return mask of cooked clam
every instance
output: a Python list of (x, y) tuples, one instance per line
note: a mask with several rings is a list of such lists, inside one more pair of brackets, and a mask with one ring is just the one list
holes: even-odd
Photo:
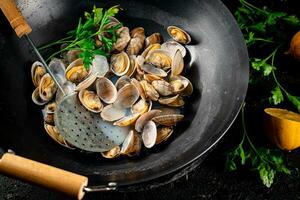
[(190, 36), (187, 32), (180, 28), (175, 26), (169, 26), (167, 29), (168, 34), (176, 41), (182, 44), (189, 44), (191, 42), (191, 38)]
[(96, 75), (98, 77), (105, 76), (109, 70), (109, 65), (106, 57), (101, 55), (95, 55), (93, 61), (92, 61), (90, 76), (92, 75)]
[(134, 28), (130, 33), (131, 39), (128, 44), (126, 52), (130, 55), (138, 55), (138, 54), (141, 50), (143, 48), (145, 37), (144, 28), (140, 27), (136, 27), (138, 28)]
[(90, 111), (94, 113), (100, 113), (103, 108), (103, 104), (101, 103), (100, 99), (95, 92), (86, 90), (81, 90), (78, 94), (79, 99), (83, 106)]
[(136, 78), (138, 74), (139, 75), (143, 75), (144, 73), (144, 72), (141, 68), (144, 64), (145, 60), (143, 56), (137, 56), (135, 64), (136, 69), (137, 73)]
[(143, 52), (141, 55), (142, 56), (145, 58), (147, 57), (148, 53), (152, 51), (153, 50), (160, 49), (161, 47), (161, 45), (157, 43), (153, 44), (152, 44), (147, 47)]
[(162, 49), (169, 52), (172, 58), (173, 58), (177, 50), (180, 50), (183, 57), (187, 56), (186, 55), (186, 48), (182, 45), (179, 43), (175, 41), (169, 41), (167, 42), (166, 42), (161, 45), (161, 49)]
[(117, 35), (119, 36), (113, 47), (115, 50), (119, 51), (123, 51), (129, 42), (131, 38), (129, 32), (129, 28), (127, 27), (123, 27), (119, 29), (116, 32)]
[(83, 64), (83, 60), (80, 58), (74, 61), (67, 67), (65, 77), (66, 75), (66, 79), (72, 82), (77, 84), (84, 80), (88, 75), (89, 72), (86, 69)]
[(39, 105), (43, 105), (47, 103), (49, 101), (46, 101), (40, 98), (39, 92), (39, 88), (37, 88), (33, 91), (32, 96), (32, 100), (35, 104)]
[(54, 81), (48, 73), (42, 77), (42, 78), (39, 85), (39, 94), (40, 98), (44, 100), (45, 101), (50, 101), (53, 97), (55, 94), (57, 90), (57, 87)]
[(93, 87), (96, 85), (94, 84), (97, 78), (97, 75), (96, 74), (92, 74), (90, 75), (76, 86), (75, 91), (78, 91), (83, 90), (88, 88)]
[(122, 145), (121, 152), (123, 154), (131, 157), (132, 156), (136, 155), (140, 152), (141, 148), (142, 142), (140, 135), (139, 135), (133, 130), (131, 130), (125, 139)]
[(142, 132), (143, 128), (144, 128), (145, 124), (161, 112), (160, 110), (150, 110), (150, 111), (145, 113), (138, 118), (135, 124), (135, 130), (139, 132)]
[(155, 145), (157, 137), (157, 129), (156, 124), (152, 121), (148, 121), (145, 125), (142, 132), (142, 139), (145, 147), (147, 148), (151, 148)]
[(173, 76), (180, 75), (182, 72), (184, 68), (184, 62), (183, 57), (180, 50), (177, 50), (172, 61), (171, 74)]
[(141, 80), (143, 81), (140, 81), (141, 86), (142, 86), (145, 93), (146, 98), (149, 98), (154, 101), (157, 101), (159, 97), (159, 94), (158, 93), (153, 86), (146, 81), (145, 80)]
[(48, 104), (47, 104), (42, 111), (43, 115), (44, 121), (48, 124), (54, 125), (54, 113), (56, 109), (57, 105), (55, 102), (53, 102)]
[(171, 97), (163, 97), (159, 98), (158, 102), (163, 105), (168, 105), (172, 103), (178, 99), (179, 98), (179, 94), (176, 95)]
[(46, 71), (42, 63), (38, 61), (37, 61), (33, 63), (31, 69), (31, 73), (32, 81), (35, 87), (38, 87), (41, 79), (46, 73)]
[(137, 57), (135, 55), (131, 55), (130, 57), (129, 55), (130, 62), (130, 66), (126, 74), (125, 75), (129, 77), (131, 77), (135, 74), (136, 70), (137, 67), (136, 62)]
[(168, 104), (167, 105), (171, 107), (182, 107), (185, 103), (182, 97), (180, 95), (176, 100)]
[(78, 59), (81, 52), (80, 50), (70, 50), (65, 54), (64, 54), (63, 58), (66, 63), (69, 64), (76, 60), (77, 59)]
[(157, 43), (161, 43), (163, 42), (163, 38), (161, 34), (159, 33), (153, 33), (152, 35), (148, 36), (145, 40), (145, 47), (149, 47), (147, 46)]
[(138, 100), (139, 96), (139, 92), (137, 88), (132, 84), (127, 84), (118, 91), (117, 95), (117, 99), (115, 103), (114, 104), (119, 107), (124, 108), (129, 108)]
[(149, 101), (143, 100), (145, 99), (140, 99), (139, 101), (132, 106), (131, 111), (134, 115), (135, 113), (142, 114), (143, 114), (151, 110), (152, 105), (152, 101), (151, 100)]
[(121, 76), (116, 82), (115, 85), (117, 89), (118, 90), (119, 90), (126, 85), (131, 83), (131, 80), (128, 76), (124, 75), (125, 76)]
[(185, 115), (177, 114), (170, 114), (168, 115), (159, 115), (152, 118), (153, 121), (161, 125), (167, 126), (171, 126), (176, 125), (176, 123), (182, 120), (184, 116)]
[(157, 129), (157, 133), (156, 144), (158, 144), (162, 143), (162, 142), (167, 140), (172, 134), (173, 133), (173, 129), (172, 127), (162, 126), (163, 127), (158, 127)]
[(146, 99), (146, 95), (142, 85), (141, 85), (139, 81), (137, 81), (134, 77), (133, 79), (132, 77), (131, 82), (137, 89), (138, 90), (141, 97), (141, 98), (145, 100)]
[(188, 79), (183, 76), (177, 75), (179, 76), (171, 76), (169, 80), (171, 85), (173, 88), (174, 93), (181, 93), (185, 95), (189, 95), (192, 94), (193, 90), (193, 87), (191, 83)]
[(110, 121), (110, 122), (118, 120), (124, 117), (126, 113), (126, 109), (121, 108), (117, 107), (114, 106), (114, 104), (110, 104), (110, 105), (105, 106), (102, 111), (100, 115), (101, 115), (102, 119), (106, 121)]
[(173, 92), (172, 86), (166, 81), (164, 80), (156, 80), (151, 83), (154, 88), (160, 95), (165, 96), (171, 95)]
[(101, 154), (104, 158), (111, 159), (118, 157), (121, 153), (121, 149), (120, 146), (117, 146), (112, 149), (108, 151), (104, 152), (101, 153)]
[(115, 122), (114, 123), (113, 125), (120, 126), (128, 126), (134, 124), (140, 115), (140, 113), (133, 113), (135, 114), (131, 114), (127, 116), (126, 116)]
[(114, 74), (118, 76), (122, 76), (125, 75), (128, 71), (130, 67), (130, 61), (129, 56), (124, 52), (120, 52), (122, 53), (112, 55), (111, 60), (111, 69)]
[(142, 38), (144, 41), (145, 37), (145, 31), (143, 27), (138, 27), (134, 28), (132, 31), (131, 29), (130, 36), (133, 38), (137, 38), (135, 37)]
[(66, 143), (64, 139), (58, 131), (55, 126), (51, 125), (45, 123), (44, 126), (45, 129), (49, 136), (55, 141), (61, 145), (65, 147), (71, 148), (66, 144)]
[(149, 63), (150, 63), (160, 68), (167, 69), (171, 68), (172, 62), (172, 60), (170, 56), (169, 52), (166, 51), (161, 49), (157, 49), (149, 52), (146, 58), (146, 62)]
[(96, 89), (97, 93), (101, 100), (103, 100), (105, 103), (110, 104), (114, 102), (117, 98), (117, 90), (115, 86), (110, 80), (105, 77), (101, 77), (96, 80)]
[(168, 74), (162, 69), (158, 68), (151, 64), (147, 64), (149, 63), (145, 64), (142, 66), (141, 67), (142, 70), (150, 74), (155, 75), (161, 77), (166, 77)]
[(147, 82), (151, 83), (156, 80), (162, 80), (162, 77), (156, 76), (158, 75), (148, 74), (144, 74), (143, 76), (144, 80), (148, 81)]

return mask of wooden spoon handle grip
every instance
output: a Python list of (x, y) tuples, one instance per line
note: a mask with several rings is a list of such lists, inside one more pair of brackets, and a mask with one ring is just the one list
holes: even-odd
[(0, 160), (0, 173), (20, 179), (46, 188), (64, 193), (67, 195), (77, 199), (82, 199), (84, 195), (84, 191), (83, 189), (88, 183), (88, 178), (77, 174), (66, 171), (47, 165), (12, 154), (8, 153), (5, 153)]
[(0, 0), (0, 7), (2, 11), (10, 23), (10, 24), (15, 31), (18, 37), (21, 37), (25, 35), (30, 33), (32, 30), (31, 28), (21, 13), (18, 9), (16, 5), (14, 0)]

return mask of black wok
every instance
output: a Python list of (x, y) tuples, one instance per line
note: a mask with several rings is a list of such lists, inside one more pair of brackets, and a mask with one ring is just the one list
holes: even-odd
[(63, 37), (65, 32), (76, 26), (78, 18), (82, 15), (85, 10), (90, 10), (94, 4), (101, 7), (108, 7), (119, 3), (124, 9), (119, 16), (120, 20), (131, 28), (137, 26), (143, 26), (148, 34), (155, 32), (162, 32), (167, 39), (166, 29), (167, 25), (177, 25), (182, 27), (190, 33), (193, 39), (192, 43), (186, 47), (189, 51), (187, 76), (193, 83), (195, 90), (193, 95), (188, 99), (184, 110), (185, 120), (176, 128), (176, 132), (170, 141), (135, 158), (122, 158), (115, 160), (103, 160), (99, 154), (89, 154), (67, 150), (53, 142), (43, 130), (43, 125), (40, 110), (31, 100), (31, 93), (33, 89), (30, 76), (30, 64), (37, 59), (30, 49), (25, 39), (18, 39), (2, 14), (0, 21), (0, 102), (1, 116), (0, 125), (1, 129), (0, 146), (5, 150), (12, 149), (19, 155), (89, 177), (93, 185), (100, 185), (113, 181), (123, 188), (144, 182), (151, 182), (155, 179), (164, 177), (172, 173), (177, 173), (204, 155), (216, 144), (229, 128), (239, 111), (246, 93), (248, 81), (248, 56), (243, 37), (232, 15), (219, 0), (171, 0), (167, 1), (155, 0), (128, 0), (116, 1), (66, 0), (62, 1), (58, 0), (23, 1), (19, 0), (18, 6), (32, 28), (31, 38), (39, 45)]

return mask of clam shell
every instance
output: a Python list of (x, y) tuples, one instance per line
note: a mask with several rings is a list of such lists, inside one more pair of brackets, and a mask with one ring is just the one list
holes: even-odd
[(168, 74), (162, 69), (158, 68), (151, 64), (147, 64), (149, 63), (145, 64), (142, 66), (141, 67), (142, 70), (150, 74), (155, 75), (161, 77), (166, 77)]
[[(66, 95), (70, 94), (75, 92), (76, 85), (74, 83), (67, 81), (62, 85), (62, 87)], [(61, 102), (61, 101), (64, 97), (64, 94), (60, 91), (62, 90), (57, 90), (56, 97), (55, 96), (55, 101), (57, 104)]]
[(183, 76), (177, 75), (179, 76), (171, 76), (169, 80), (169, 83), (172, 85), (174, 93), (180, 93), (187, 96), (192, 94), (193, 90), (193, 87), (191, 83), (188, 79)]
[(191, 42), (191, 38), (189, 34), (184, 30), (176, 26), (169, 26), (167, 29), (168, 34), (176, 41), (182, 44), (189, 44)]
[(115, 158), (121, 155), (121, 150), (120, 146), (117, 146), (112, 149), (108, 151), (104, 152), (101, 153), (101, 154), (104, 158), (111, 159)]
[(61, 59), (54, 58), (50, 61), (49, 65), (49, 69), (50, 67), (51, 71), (58, 81), (60, 85), (63, 85), (67, 80), (65, 76), (65, 65), (62, 61)]
[(40, 98), (39, 92), (39, 88), (37, 88), (33, 91), (32, 96), (32, 101), (37, 105), (43, 105), (47, 103), (49, 101), (46, 101)]
[(159, 98), (158, 102), (163, 105), (168, 105), (172, 103), (178, 99), (179, 95), (178, 93), (177, 95), (170, 97), (163, 97)]
[(94, 84), (97, 78), (97, 74), (92, 74), (90, 75), (76, 86), (75, 91), (78, 91), (86, 89), (91, 87), (95, 85)]
[(115, 85), (117, 89), (118, 90), (119, 90), (126, 85), (131, 83), (131, 80), (128, 76), (124, 75), (125, 76), (121, 76), (116, 82)]
[(118, 91), (117, 98), (116, 102), (114, 104), (119, 107), (124, 108), (129, 108), (138, 100), (139, 96), (139, 92), (137, 88), (132, 84), (127, 84)]
[(135, 74), (137, 65), (136, 66), (136, 61), (137, 57), (135, 55), (131, 55), (130, 57), (129, 55), (130, 62), (130, 66), (126, 74), (125, 75), (129, 77), (131, 77)]
[(117, 98), (117, 90), (115, 86), (110, 80), (105, 77), (101, 77), (96, 80), (96, 89), (97, 93), (101, 100), (108, 104), (114, 103)]
[(145, 99), (140, 99), (139, 101), (132, 106), (131, 111), (134, 115), (136, 113), (143, 114), (151, 110), (152, 105), (152, 101), (151, 100), (149, 101), (143, 100)]
[(170, 53), (164, 50), (160, 49), (155, 49), (157, 50), (151, 50), (148, 54), (146, 58), (146, 62), (149, 63), (150, 63), (160, 68), (167, 69), (171, 68), (172, 62), (172, 58), (170, 57)]
[(42, 78), (39, 85), (39, 94), (40, 98), (44, 100), (45, 101), (50, 101), (53, 97), (55, 94), (57, 90), (57, 87), (54, 81), (48, 73), (46, 73)]
[(83, 64), (83, 59), (79, 58), (71, 63), (67, 68), (65, 74), (67, 80), (77, 84), (84, 80), (88, 75), (89, 73), (85, 68)]
[(123, 51), (128, 44), (131, 38), (129, 32), (129, 28), (127, 27), (123, 27), (119, 29), (116, 32), (117, 35), (119, 36), (113, 47), (115, 50), (119, 51)]
[(145, 58), (147, 57), (148, 53), (152, 51), (153, 50), (160, 49), (161, 47), (161, 45), (157, 43), (153, 44), (152, 44), (147, 47), (143, 52), (141, 55), (142, 56)]
[(44, 109), (46, 113), (50, 113), (51, 114), (52, 112), (52, 115), (55, 111), (57, 107), (57, 103), (56, 102), (52, 102), (52, 103), (47, 104)]
[(128, 71), (130, 67), (130, 61), (129, 56), (124, 52), (120, 52), (122, 53), (112, 55), (111, 60), (110, 67), (111, 65), (111, 70), (114, 74), (118, 76), (122, 76), (126, 74)]
[(143, 81), (140, 81), (141, 87), (142, 85), (144, 92), (145, 90), (145, 94), (146, 98), (149, 98), (154, 101), (157, 101), (159, 97), (159, 94), (158, 93), (153, 86), (146, 81), (145, 80), (141, 80)]
[(148, 74), (144, 74), (143, 76), (144, 80), (148, 81), (147, 82), (151, 83), (156, 80), (162, 80), (162, 77), (156, 76), (158, 75)]
[(142, 135), (142, 139), (145, 147), (147, 148), (151, 148), (155, 145), (157, 137), (157, 131), (156, 124), (152, 121), (148, 121), (145, 125), (143, 129)]
[(179, 43), (175, 41), (168, 41), (166, 42), (161, 45), (161, 49), (162, 49), (170, 53), (171, 57), (172, 58), (173, 58), (177, 50), (180, 50), (183, 57), (187, 56), (186, 55), (186, 51), (187, 52), (185, 47)]
[(46, 70), (42, 63), (38, 61), (37, 61), (33, 63), (31, 67), (31, 73), (32, 81), (35, 87), (38, 87), (41, 79), (44, 75), (45, 73), (46, 75)]
[(122, 145), (121, 152), (123, 154), (131, 157), (138, 154), (140, 152), (142, 144), (142, 140), (140, 136), (133, 130), (131, 130), (125, 139)]
[(105, 106), (102, 111), (100, 115), (101, 115), (102, 119), (106, 121), (110, 121), (110, 122), (118, 120), (124, 117), (126, 113), (126, 110), (118, 107), (116, 107), (112, 104)]
[(176, 76), (181, 74), (184, 68), (184, 62), (183, 57), (180, 50), (177, 50), (172, 61), (171, 74), (172, 76)]
[(92, 63), (90, 75), (92, 75), (96, 74), (98, 78), (99, 77), (104, 76), (108, 73), (109, 69), (109, 65), (106, 57), (101, 55), (95, 55), (93, 60)]
[(142, 50), (144, 43), (144, 39), (139, 37), (134, 37), (136, 38), (131, 38), (131, 39), (127, 47), (126, 52), (129, 55), (138, 55), (141, 50)]
[(74, 61), (79, 58), (79, 56), (81, 52), (80, 50), (69, 50), (63, 57), (64, 61), (68, 64), (72, 63)]
[(133, 79), (132, 77), (131, 82), (138, 90), (141, 97), (141, 98), (145, 100), (146, 99), (146, 95), (144, 90), (142, 86), (139, 81), (137, 81), (134, 77)]
[(171, 126), (176, 125), (176, 123), (182, 120), (184, 116), (185, 115), (177, 114), (171, 114), (167, 115), (161, 115), (153, 117), (152, 120), (157, 123), (161, 125), (167, 126)]
[(180, 95), (176, 100), (168, 104), (168, 106), (173, 107), (182, 107), (185, 103), (182, 97)]
[(165, 96), (171, 95), (173, 92), (172, 86), (166, 81), (164, 80), (156, 80), (151, 83), (154, 88), (160, 95)]
[(120, 126), (128, 126), (134, 124), (140, 115), (140, 113), (133, 113), (135, 114), (131, 114), (127, 116), (126, 116), (115, 122), (114, 123), (113, 125)]
[(140, 56), (137, 56), (135, 64), (136, 69), (137, 73), (137, 75), (143, 75), (144, 73), (144, 72), (141, 68), (144, 64), (145, 60), (144, 57)]
[(148, 36), (145, 40), (145, 47), (149, 47), (147, 46), (157, 43), (161, 43), (163, 42), (163, 38), (161, 34), (159, 33), (153, 33), (152, 35)]
[(152, 110), (150, 111), (145, 113), (138, 118), (135, 124), (135, 130), (139, 132), (143, 132), (142, 131), (146, 123), (152, 119), (154, 117), (160, 113), (162, 112), (159, 110)]
[(103, 104), (101, 103), (100, 99), (95, 92), (86, 90), (81, 90), (78, 94), (79, 99), (83, 106), (90, 111), (94, 113), (100, 113), (103, 108)]
[(72, 147), (67, 144), (65, 140), (58, 131), (55, 126), (54, 126), (44, 123), (44, 127), (49, 136), (56, 142), (61, 145), (68, 148), (73, 149)]
[(145, 31), (143, 27), (137, 27), (133, 29), (132, 29), (130, 33), (130, 35), (132, 38), (136, 38), (137, 37), (145, 39)]
[(158, 144), (162, 143), (162, 142), (167, 140), (172, 134), (173, 133), (173, 129), (172, 127), (168, 127), (164, 126), (162, 127), (158, 127), (157, 129), (157, 133), (156, 144)]

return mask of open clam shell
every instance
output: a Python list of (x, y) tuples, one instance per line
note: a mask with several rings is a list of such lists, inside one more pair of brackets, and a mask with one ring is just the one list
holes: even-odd
[(146, 62), (149, 63), (150, 63), (160, 68), (167, 69), (171, 68), (172, 63), (172, 59), (170, 53), (164, 50), (160, 49), (155, 49), (157, 50), (151, 50), (146, 57)]
[(185, 103), (182, 97), (180, 95), (176, 100), (168, 104), (167, 105), (171, 107), (179, 107), (177, 108), (184, 106)]
[(138, 154), (140, 152), (142, 145), (142, 140), (140, 136), (133, 130), (131, 130), (125, 139), (122, 145), (121, 152), (123, 154), (131, 157)]
[(102, 119), (106, 121), (110, 121), (110, 122), (118, 120), (122, 118), (126, 115), (126, 109), (120, 108), (113, 105), (115, 104), (112, 104), (105, 106), (102, 111), (100, 115), (101, 115)]
[(96, 89), (97, 93), (101, 100), (108, 104), (114, 103), (117, 98), (117, 90), (115, 86), (110, 80), (105, 77), (101, 77), (96, 80)]
[(167, 29), (168, 34), (176, 41), (182, 44), (189, 44), (191, 42), (191, 38), (189, 34), (184, 30), (176, 26), (169, 26)]
[(42, 111), (43, 115), (44, 121), (48, 124), (54, 125), (54, 113), (56, 109), (57, 105), (55, 102), (53, 102), (48, 104), (47, 104)]
[(179, 94), (177, 94), (177, 95), (169, 97), (163, 97), (159, 98), (158, 102), (163, 105), (167, 105), (171, 104), (179, 98)]
[(184, 115), (178, 114), (170, 114), (168, 115), (159, 115), (152, 118), (153, 121), (161, 125), (168, 126), (172, 126), (177, 124), (177, 122), (181, 121), (183, 119)]
[(138, 55), (139, 53), (142, 49), (144, 45), (145, 35), (144, 28), (140, 27), (136, 27), (138, 28), (135, 28), (130, 32), (131, 40), (130, 40), (128, 45), (126, 51), (128, 54), (129, 55)]
[(167, 81), (163, 80), (153, 80), (155, 81), (151, 81), (153, 82), (151, 83), (154, 88), (160, 95), (164, 96), (168, 96), (172, 94), (173, 93), (173, 89), (172, 87)]
[(135, 130), (139, 132), (142, 132), (143, 128), (144, 128), (145, 124), (161, 112), (160, 110), (152, 110), (150, 111), (145, 113), (138, 118), (135, 124)]
[(142, 139), (145, 147), (147, 148), (151, 148), (155, 145), (157, 137), (157, 129), (156, 124), (152, 121), (148, 121), (145, 125), (142, 132)]
[(46, 73), (46, 70), (42, 63), (38, 61), (37, 61), (33, 63), (31, 67), (31, 75), (32, 81), (35, 87), (38, 87), (41, 79)]
[(101, 153), (101, 154), (104, 158), (111, 159), (116, 158), (121, 155), (121, 150), (120, 146), (117, 146), (112, 149), (108, 151), (104, 152)]
[(152, 102), (151, 100), (149, 101), (143, 100), (145, 99), (140, 99), (139, 101), (132, 106), (131, 111), (133, 114), (137, 113), (141, 115), (151, 110), (152, 106)]
[(127, 84), (118, 91), (117, 98), (116, 102), (114, 104), (119, 107), (124, 108), (130, 108), (138, 99), (140, 94), (139, 93), (138, 89), (132, 84)]
[(86, 90), (81, 90), (78, 94), (79, 99), (83, 106), (90, 111), (94, 113), (100, 113), (103, 108), (103, 104), (101, 103), (100, 99), (95, 92)]
[(108, 73), (109, 69), (109, 65), (106, 57), (101, 55), (95, 55), (93, 60), (92, 63), (90, 71), (90, 76), (93, 75), (97, 75), (97, 77), (105, 76)]
[(137, 89), (138, 90), (141, 97), (141, 98), (145, 100), (146, 99), (146, 95), (142, 85), (141, 85), (139, 81), (137, 81), (134, 77), (133, 79), (132, 77), (131, 82)]
[(95, 82), (97, 78), (97, 74), (90, 74), (90, 75), (76, 86), (75, 91), (80, 91), (85, 89), (92, 88), (94, 89), (95, 87)]
[(143, 80), (141, 81), (140, 82), (140, 83), (145, 93), (146, 98), (150, 98), (153, 101), (157, 101), (159, 97), (159, 94), (152, 85), (147, 82), (148, 81)]
[(111, 60), (110, 67), (111, 65), (111, 70), (114, 74), (118, 76), (122, 76), (126, 74), (128, 71), (130, 67), (130, 61), (129, 56), (124, 52), (120, 52), (122, 53), (112, 55)]
[(115, 50), (119, 51), (123, 51), (128, 44), (131, 38), (130, 36), (129, 29), (128, 27), (122, 27), (116, 31), (116, 34), (119, 36), (113, 47)]
[(46, 101), (40, 98), (39, 92), (39, 88), (37, 88), (33, 91), (32, 96), (32, 101), (37, 105), (43, 105), (47, 103), (49, 101)]
[(45, 101), (50, 101), (54, 96), (57, 90), (57, 87), (54, 81), (51, 76), (47, 73), (42, 77), (42, 78), (39, 85), (39, 94), (40, 98), (44, 100)]
[(57, 104), (61, 102), (63, 100), (64, 96), (75, 92), (76, 85), (74, 83), (67, 81), (62, 85), (62, 87), (65, 93), (65, 95), (60, 91), (62, 90), (57, 90), (56, 97), (55, 96), (55, 101)]
[(169, 80), (170, 85), (173, 87), (173, 92), (175, 93), (179, 93), (187, 96), (192, 94), (193, 90), (193, 87), (189, 79), (188, 79), (183, 76), (177, 75), (179, 76), (171, 76)]
[(64, 138), (62, 136), (58, 131), (55, 126), (44, 123), (44, 127), (49, 136), (56, 142), (61, 145), (68, 148), (73, 149), (73, 147), (69, 146), (66, 142)]
[(159, 77), (166, 77), (168, 74), (162, 69), (158, 68), (151, 64), (147, 64), (149, 63), (143, 65), (142, 64), (141, 69), (144, 71), (150, 74), (155, 75)]
[(172, 58), (173, 58), (177, 50), (180, 50), (183, 57), (185, 57), (187, 52), (186, 48), (182, 45), (179, 43), (175, 41), (168, 41), (166, 42), (161, 45), (161, 49), (166, 51), (170, 53), (171, 57)]
[(49, 66), (49, 67), (54, 75), (58, 81), (60, 85), (63, 85), (67, 80), (65, 76), (65, 64), (63, 63), (61, 59), (54, 58), (50, 61)]
[(161, 45), (157, 43), (153, 44), (152, 44), (147, 47), (143, 52), (141, 55), (142, 56), (145, 58), (147, 57), (148, 53), (152, 51), (153, 50), (160, 49), (161, 47)]
[(157, 43), (161, 43), (163, 42), (163, 38), (161, 34), (159, 33), (153, 33), (152, 35), (148, 36), (145, 40), (145, 47), (149, 47), (147, 46)]
[(131, 55), (130, 57), (129, 55), (130, 62), (130, 66), (126, 74), (126, 76), (131, 77), (135, 74), (136, 70), (137, 67), (136, 62), (137, 57), (135, 55)]
[(140, 115), (140, 113), (133, 113), (135, 114), (131, 114), (127, 116), (126, 116), (115, 122), (114, 123), (113, 125), (120, 126), (128, 126), (134, 124)]
[(180, 75), (182, 72), (184, 68), (184, 62), (183, 57), (180, 50), (177, 50), (175, 53), (175, 54), (172, 61), (171, 74), (173, 76)]
[(81, 82), (88, 76), (89, 72), (89, 71), (86, 70), (83, 63), (83, 59), (81, 58), (79, 58), (72, 62), (67, 68), (65, 74), (67, 80), (72, 82), (76, 84), (80, 83)]
[(115, 85), (117, 89), (118, 90), (119, 90), (126, 85), (131, 83), (131, 80), (128, 76), (124, 75), (125, 76), (121, 76), (116, 82)]
[(163, 142), (164, 141), (165, 141), (171, 136), (173, 132), (173, 128), (172, 127), (162, 126), (163, 127), (158, 127), (157, 130), (157, 134), (156, 143), (154, 144), (159, 144)]
[(65, 63), (69, 64), (76, 60), (77, 59), (78, 59), (81, 52), (80, 50), (70, 50), (65, 54), (64, 54), (63, 58)]
[(162, 80), (162, 77), (156, 76), (158, 75), (148, 74), (144, 74), (143, 76), (144, 80), (148, 81), (147, 82), (151, 83), (156, 80)]

